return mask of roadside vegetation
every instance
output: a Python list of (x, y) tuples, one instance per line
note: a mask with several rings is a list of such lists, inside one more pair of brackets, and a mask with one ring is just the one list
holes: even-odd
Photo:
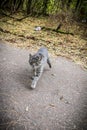
[[(82, 66), (86, 68), (87, 68), (87, 18), (87, 8), (86, 4), (87, 4), (86, 0), (80, 1), (82, 0), (73, 0), (75, 1), (69, 0), (64, 0), (60, 1), (52, 0), (37, 0), (37, 2), (34, 0), (18, 0), (11, 2), (11, 0), (5, 1), (7, 0), (3, 0), (1, 3), (0, 8), (0, 13), (1, 11), (0, 18), (0, 39), (1, 39), (12, 45), (23, 48), (32, 49), (34, 50), (39, 48), (41, 46), (46, 46), (52, 55), (57, 56), (63, 56), (71, 59)], [(37, 27), (40, 27), (40, 29), (36, 31)]]

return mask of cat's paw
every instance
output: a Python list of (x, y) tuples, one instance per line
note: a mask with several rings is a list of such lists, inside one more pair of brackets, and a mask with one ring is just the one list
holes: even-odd
[(35, 85), (31, 85), (31, 88), (34, 89), (35, 89), (36, 86)]
[(32, 89), (36, 88), (36, 83), (32, 83), (31, 86)]

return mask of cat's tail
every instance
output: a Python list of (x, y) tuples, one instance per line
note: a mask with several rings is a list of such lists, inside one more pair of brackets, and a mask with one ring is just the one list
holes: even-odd
[(49, 59), (48, 57), (47, 62), (50, 68), (52, 67), (51, 64), (50, 60)]

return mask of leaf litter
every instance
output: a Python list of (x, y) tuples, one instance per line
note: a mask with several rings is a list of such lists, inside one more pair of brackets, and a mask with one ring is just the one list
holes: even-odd
[[(46, 46), (51, 54), (55, 56), (62, 56), (67, 57), (71, 59), (75, 62), (79, 64), (87, 69), (87, 37), (84, 38), (83, 36), (86, 34), (86, 30), (85, 32), (84, 29), (80, 28), (80, 27), (77, 23), (73, 23), (72, 25), (69, 24), (68, 26), (68, 23), (62, 26), (61, 30), (68, 30), (73, 33), (74, 33), (74, 36), (67, 34), (62, 34), (46, 30), (47, 31), (43, 31), (42, 29), (39, 31), (35, 31), (35, 27), (37, 26), (44, 27), (42, 26), (49, 27), (56, 29), (54, 28), (56, 27), (58, 23), (55, 23), (57, 22), (51, 20), (51, 24), (50, 22), (50, 18), (45, 17), (47, 18), (41, 17), (37, 18), (31, 17), (26, 17), (28, 18), (21, 20), (23, 21), (18, 21), (11, 18), (4, 16), (6, 17), (1, 18), (0, 21), (0, 27), (3, 28), (3, 29), (11, 32), (9, 35), (9, 33), (5, 33), (0, 31), (0, 38), (8, 43), (17, 47), (30, 49), (34, 49), (35, 50), (42, 46)], [(22, 17), (22, 14), (19, 13), (19, 14), (13, 16), (18, 18)]]

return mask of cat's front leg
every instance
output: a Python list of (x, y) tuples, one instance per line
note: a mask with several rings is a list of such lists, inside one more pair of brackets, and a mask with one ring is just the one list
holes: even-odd
[(37, 69), (36, 72), (36, 77), (35, 75), (33, 81), (32, 79), (31, 88), (34, 89), (35, 88), (37, 83), (41, 76), (43, 71), (43, 67), (41, 67)]
[(31, 79), (34, 80), (34, 78), (36, 75), (36, 70), (37, 69), (33, 68), (33, 77), (32, 75)]
[(31, 87), (32, 89), (36, 88), (36, 85), (39, 79), (39, 77), (35, 76), (37, 77), (34, 77), (33, 81), (32, 79)]
[(41, 67), (37, 69), (36, 74), (37, 77), (40, 78), (43, 72), (43, 66), (41, 66)]
[(36, 70), (35, 68), (34, 70), (34, 76), (36, 76), (37, 75)]
[(34, 79), (31, 84), (31, 88), (33, 89), (37, 87), (36, 86), (37, 83)]

